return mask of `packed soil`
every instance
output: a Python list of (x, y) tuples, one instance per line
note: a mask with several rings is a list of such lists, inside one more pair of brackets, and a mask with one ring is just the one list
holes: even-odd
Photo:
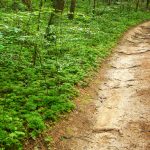
[(40, 142), (37, 142), (36, 148), (45, 150), (49, 149), (54, 150), (150, 150), (150, 22), (146, 22), (128, 31), (118, 44), (110, 58), (104, 63), (87, 88), (81, 90), (81, 96), (77, 100), (77, 109), (57, 124), (48, 134), (53, 136), (53, 143), (52, 141), (49, 148), (49, 144), (41, 145)]

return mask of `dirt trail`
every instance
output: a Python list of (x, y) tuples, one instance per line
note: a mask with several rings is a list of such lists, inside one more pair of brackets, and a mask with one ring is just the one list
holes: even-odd
[(53, 144), (53, 149), (62, 150), (150, 150), (150, 22), (147, 22), (129, 31), (123, 38), (116, 48), (114, 53), (112, 57), (110, 57), (106, 64), (104, 64), (100, 72), (100, 76), (97, 80), (101, 80), (98, 86), (96, 84), (96, 88), (91, 88), (91, 92), (94, 89), (97, 94), (91, 102), (90, 88), (84, 92), (88, 92), (86, 98), (85, 103), (89, 103), (89, 105), (84, 104), (74, 112), (72, 116), (57, 126), (53, 133), (55, 140)]

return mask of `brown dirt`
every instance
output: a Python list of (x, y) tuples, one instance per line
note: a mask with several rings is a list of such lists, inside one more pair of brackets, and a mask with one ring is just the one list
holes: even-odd
[(51, 144), (38, 141), (34, 144), (36, 149), (41, 150), (114, 150), (150, 150), (150, 21), (128, 31), (115, 49), (113, 54), (103, 65), (88, 87), (84, 89), (81, 89), (81, 96), (76, 100), (77, 104), (77, 109), (61, 121), (57, 123), (53, 130), (46, 133), (48, 135), (52, 135), (54, 140)]

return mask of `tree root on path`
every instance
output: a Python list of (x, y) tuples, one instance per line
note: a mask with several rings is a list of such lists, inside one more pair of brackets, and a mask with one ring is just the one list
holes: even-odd
[(121, 131), (119, 130), (121, 129), (111, 128), (97, 128), (99, 129), (95, 129), (94, 128), (93, 133), (105, 133), (109, 132), (110, 133), (114, 133), (114, 132), (119, 134), (121, 137), (123, 135)]
[(150, 49), (148, 50), (137, 52), (133, 53), (135, 52), (131, 53), (129, 53), (121, 51), (118, 52), (118, 53), (126, 55), (132, 55), (141, 54), (145, 53), (150, 52)]
[(140, 132), (150, 132), (150, 130), (143, 130)]
[(128, 67), (117, 67), (113, 65), (111, 65), (112, 68), (119, 69), (128, 69), (140, 67), (140, 65), (135, 65)]
[[(61, 139), (63, 139), (70, 140), (76, 138), (74, 139), (78, 139), (86, 141), (91, 143), (95, 143), (92, 141), (91, 142), (92, 139), (88, 136), (62, 136)], [(91, 140), (89, 140), (90, 138)]]

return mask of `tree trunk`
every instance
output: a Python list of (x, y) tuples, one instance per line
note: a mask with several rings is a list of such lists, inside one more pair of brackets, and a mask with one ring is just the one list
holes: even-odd
[(149, 8), (149, 6), (150, 0), (147, 0), (146, 7), (148, 10)]
[(23, 2), (25, 6), (26, 5), (28, 9), (28, 10), (32, 10), (32, 0), (22, 0), (22, 4)]
[(94, 0), (93, 3), (93, 14), (95, 14), (96, 2), (96, 0)]
[(108, 0), (108, 5), (111, 5), (111, 0)]
[(70, 20), (74, 19), (74, 14), (76, 6), (76, 0), (71, 0), (70, 9), (70, 13), (69, 11), (68, 17)]
[(136, 12), (138, 10), (140, 1), (141, 0), (137, 0), (136, 5)]
[(56, 13), (61, 12), (62, 13), (64, 9), (65, 4), (65, 0), (53, 0), (53, 8), (54, 8)]

